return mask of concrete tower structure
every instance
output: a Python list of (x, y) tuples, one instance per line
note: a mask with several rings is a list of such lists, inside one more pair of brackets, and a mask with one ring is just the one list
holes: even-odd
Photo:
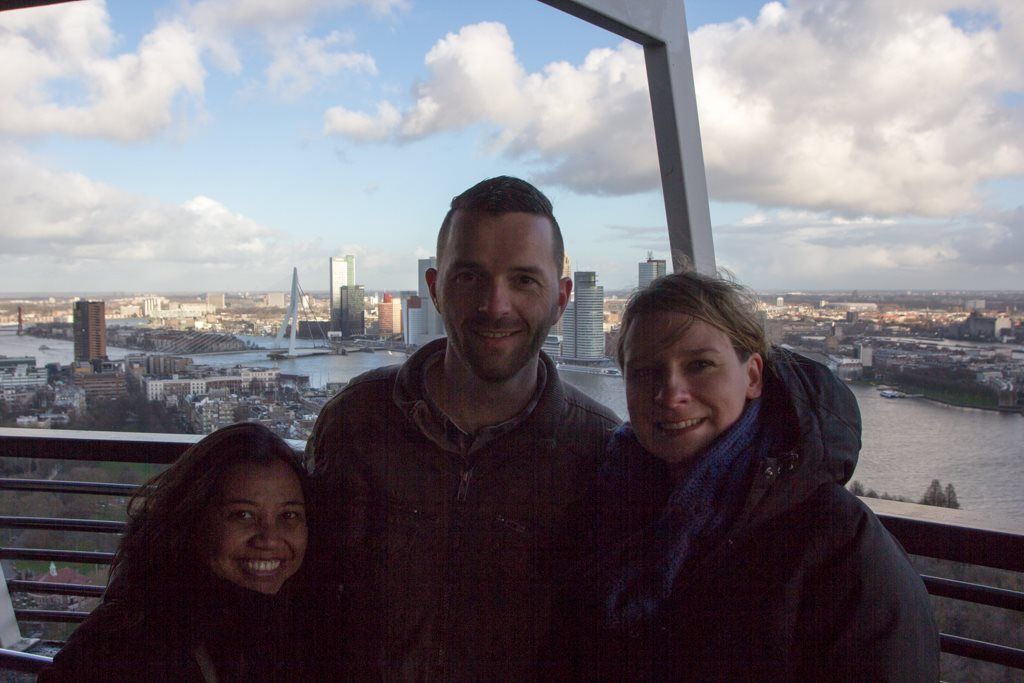
[(418, 260), (418, 284), (419, 294), (422, 300), (424, 323), (424, 332), (427, 341), (444, 336), (445, 332), (443, 321), (431, 298), (425, 277), (426, 269), (437, 268), (437, 258), (433, 257)]
[[(560, 274), (561, 278), (572, 277), (571, 262), (567, 252), (564, 252), (562, 270)], [(563, 324), (564, 314), (556, 322), (552, 327), (549, 334), (555, 335), (560, 338), (564, 335)]]
[(383, 337), (389, 337), (402, 332), (402, 309), (401, 300), (388, 293), (384, 293), (382, 302), (378, 306), (378, 320), (379, 334)]
[(403, 303), (406, 313), (404, 321), (403, 337), (406, 344), (422, 345), (434, 339), (444, 336), (445, 332), (443, 321), (430, 296), (429, 289), (424, 275), (428, 269), (437, 267), (437, 260), (435, 256), (423, 259), (419, 259), (417, 267), (418, 296), (412, 296), (406, 299)]
[(206, 296), (207, 301), (207, 305), (211, 312), (214, 312), (222, 310), (226, 308), (225, 293), (216, 293), (208, 292)]
[(425, 326), (423, 314), (423, 302), (421, 297), (416, 294), (407, 298), (403, 303), (403, 342), (406, 344), (419, 344), (423, 334), (422, 331)]
[(73, 314), (73, 327), (74, 361), (89, 361), (106, 359), (105, 301), (78, 301), (74, 303)]
[(598, 360), (604, 357), (603, 305), (604, 295), (603, 287), (597, 285), (596, 273), (589, 271), (577, 271), (574, 277), (574, 300), (567, 308), (563, 316), (563, 332), (562, 355), (566, 359), (585, 360)]
[(666, 275), (666, 261), (662, 259), (653, 259), (653, 254), (648, 251), (647, 261), (638, 263), (638, 288), (641, 289), (648, 287), (653, 280)]

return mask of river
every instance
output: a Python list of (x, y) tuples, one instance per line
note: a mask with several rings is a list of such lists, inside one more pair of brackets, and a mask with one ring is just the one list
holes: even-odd
[[(854, 475), (866, 488), (918, 500), (932, 479), (939, 479), (943, 485), (953, 483), (962, 507), (1002, 518), (1017, 519), (1024, 515), (1024, 416), (948, 406), (923, 399), (884, 399), (871, 386), (851, 385), (861, 408), (863, 423), (863, 449)], [(345, 356), (326, 355), (278, 361), (269, 360), (263, 352), (245, 352), (236, 354), (194, 356), (195, 362), (216, 366), (251, 365), (279, 368), (282, 372), (309, 376), (312, 386), (323, 386), (328, 382), (343, 382), (368, 369), (405, 360), (403, 354), (391, 352), (355, 353)], [(73, 345), (66, 341), (13, 336), (7, 329), (0, 331), (0, 354), (10, 356), (35, 356), (39, 365), (52, 362), (70, 363)], [(621, 417), (627, 415), (622, 379), (567, 371), (561, 376), (597, 400), (613, 408)], [(131, 351), (108, 346), (108, 355), (116, 360)], [(245, 338), (270, 346), (267, 338)], [(38, 350), (43, 343), (51, 349)]]

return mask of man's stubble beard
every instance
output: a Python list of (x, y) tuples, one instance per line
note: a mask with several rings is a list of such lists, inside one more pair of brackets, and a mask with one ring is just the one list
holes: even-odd
[[(529, 339), (520, 349), (497, 367), (493, 367), (489, 357), (474, 353), (471, 346), (464, 343), (464, 337), (473, 334), (467, 330), (464, 336), (464, 331), (456, 326), (452, 326), (445, 320), (446, 327), (449, 331), (449, 345), (453, 346), (456, 353), (478, 378), (487, 382), (500, 383), (511, 378), (533, 359), (537, 357), (551, 328), (557, 322), (560, 312), (557, 302), (552, 306), (544, 323), (531, 331)], [(452, 334), (453, 329), (457, 334)]]

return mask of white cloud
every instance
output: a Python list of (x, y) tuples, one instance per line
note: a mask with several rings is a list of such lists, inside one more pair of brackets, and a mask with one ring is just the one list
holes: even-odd
[(0, 292), (35, 291), (122, 291), (285, 290), (289, 286), (292, 266), (299, 268), (300, 282), (306, 291), (326, 291), (326, 254), (356, 253), (361, 281), (369, 287), (413, 287), (415, 268), (407, 247), (387, 248), (297, 240), (294, 235), (263, 223), (208, 196), (196, 196), (176, 205), (121, 190), (78, 173), (47, 167), (17, 151), (0, 147), (0, 245)]
[[(114, 40), (104, 2), (79, 3), (15, 12), (4, 12), (0, 17), (0, 102), (0, 132), (22, 135), (63, 134), (104, 137), (129, 142), (147, 137), (173, 123), (174, 104), (183, 96), (200, 106), (206, 73), (200, 59), (201, 46), (195, 33), (177, 21), (164, 22), (142, 39), (136, 52), (109, 56)], [(52, 83), (62, 80), (60, 95)]]
[(237, 262), (265, 252), (277, 236), (272, 230), (228, 209), (211, 198), (198, 196), (180, 206), (162, 204), (92, 180), (80, 174), (49, 169), (13, 152), (0, 155), (0, 213), (5, 216), (4, 238), (5, 252), (34, 254), (59, 253), (67, 257), (100, 258), (107, 260), (155, 260), (209, 262)]
[(716, 226), (716, 252), (721, 264), (736, 273), (742, 280), (758, 286), (867, 286), (879, 288), (904, 287), (909, 280), (917, 286), (975, 288), (982, 282), (991, 287), (1018, 288), (1024, 264), (1024, 211), (973, 215), (950, 219), (911, 218), (843, 220), (830, 213), (772, 211), (759, 213), (755, 221), (741, 220), (734, 225)]
[(369, 54), (346, 49), (352, 38), (337, 30), (320, 37), (305, 35), (306, 24), (317, 14), (362, 5), (381, 16), (407, 7), (405, 0), (308, 0), (289, 2), (206, 0), (182, 6), (179, 12), (160, 21), (131, 51), (117, 52), (119, 37), (115, 35), (105, 2), (98, 0), (0, 13), (0, 115), (0, 134), (31, 136), (58, 134), (132, 142), (150, 138), (177, 124), (184, 126), (193, 115), (202, 116), (207, 72), (204, 59), (233, 76), (244, 70), (239, 38), (254, 32), (267, 55), (265, 74), (268, 89), (289, 98), (299, 96), (344, 71), (376, 74), (376, 64)]
[(743, 20), (696, 30), (691, 40), (709, 186), (717, 198), (824, 209), (856, 214), (944, 216), (978, 208), (977, 185), (987, 179), (1024, 173), (1024, 116), (1000, 104), (1003, 93), (1024, 90), (1024, 66), (1013, 40), (1024, 26), (1020, 12), (991, 5), (1003, 22), (967, 31), (942, 12), (950, 7), (934, 2), (885, 3), (874, 1), (826, 4), (795, 0), (786, 8), (772, 2), (754, 22)]
[(348, 110), (340, 106), (333, 107), (324, 114), (324, 132), (328, 134), (337, 134), (347, 136), (359, 142), (379, 141), (388, 138), (401, 119), (401, 115), (395, 107), (387, 102), (380, 102), (378, 106), (376, 116)]
[(270, 65), (266, 69), (267, 82), (270, 88), (289, 98), (293, 98), (311, 91), (320, 80), (327, 79), (347, 70), (375, 75), (377, 71), (375, 62), (370, 54), (335, 50), (347, 41), (339, 31), (334, 31), (323, 38), (298, 36), (282, 49), (277, 50)]
[[(846, 219), (830, 212), (778, 209), (756, 209), (728, 224), (715, 225), (715, 245), (718, 264), (734, 273), (744, 283), (760, 288), (803, 287), (814, 289), (848, 287), (881, 289), (914, 287), (1019, 289), (1024, 270), (1024, 207), (1012, 211), (990, 212), (944, 219), (912, 217)], [(616, 255), (625, 252), (641, 254), (649, 250), (663, 256), (670, 253), (665, 226), (607, 226), (605, 239)], [(623, 260), (619, 258), (600, 265), (602, 274), (610, 277), (613, 268)]]
[(367, 7), (379, 17), (410, 8), (408, 0), (291, 0), (284, 2), (277, 0), (200, 0), (188, 6), (187, 12), (191, 21), (207, 30), (233, 32), (239, 30), (270, 30), (303, 26), (319, 13), (362, 5)]
[[(989, 179), (1024, 175), (1024, 110), (1006, 105), (1006, 94), (1024, 92), (1024, 11), (1019, 2), (990, 0), (820, 3), (794, 0), (788, 4), (768, 3), (756, 19), (706, 26), (694, 32), (691, 39), (705, 159), (713, 198), (832, 211), (850, 215), (951, 215), (980, 208), (978, 185)], [(539, 179), (588, 193), (622, 194), (660, 187), (642, 49), (632, 44), (591, 51), (579, 65), (561, 61), (529, 74), (517, 59), (512, 39), (501, 23), (468, 25), (437, 42), (424, 58), (429, 75), (414, 88), (413, 101), (396, 121), (394, 105), (381, 107), (376, 117), (338, 108), (352, 124), (328, 129), (361, 142), (388, 136), (398, 142), (481, 124), (494, 133), (488, 142), (495, 152), (537, 162)], [(960, 23), (946, 12), (965, 6), (975, 14)]]
[(431, 76), (416, 88), (414, 104), (397, 117), (397, 108), (391, 103), (380, 104), (375, 117), (335, 107), (327, 115), (344, 114), (345, 126), (325, 126), (326, 130), (364, 142), (389, 136), (401, 140), (414, 140), (440, 132), (481, 123), (493, 125), (497, 131), (490, 144), (498, 150), (515, 157), (540, 159), (547, 168), (538, 179), (556, 181), (581, 191), (615, 194), (647, 189), (649, 177), (658, 177), (642, 50), (625, 42), (616, 49), (593, 50), (579, 67), (562, 61), (550, 64), (540, 73), (527, 73), (516, 58), (514, 46), (504, 24), (487, 22), (464, 27), (439, 41), (424, 58)]

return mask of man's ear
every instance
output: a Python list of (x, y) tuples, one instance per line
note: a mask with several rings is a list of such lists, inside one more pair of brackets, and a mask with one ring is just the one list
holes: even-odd
[(438, 298), (436, 290), (438, 277), (438, 271), (434, 268), (428, 268), (425, 272), (425, 278), (431, 298), (438, 311), (440, 311), (440, 307), (438, 304)]
[(558, 303), (560, 313), (563, 313), (569, 302), (573, 286), (572, 278), (566, 277), (560, 279), (558, 283)]

